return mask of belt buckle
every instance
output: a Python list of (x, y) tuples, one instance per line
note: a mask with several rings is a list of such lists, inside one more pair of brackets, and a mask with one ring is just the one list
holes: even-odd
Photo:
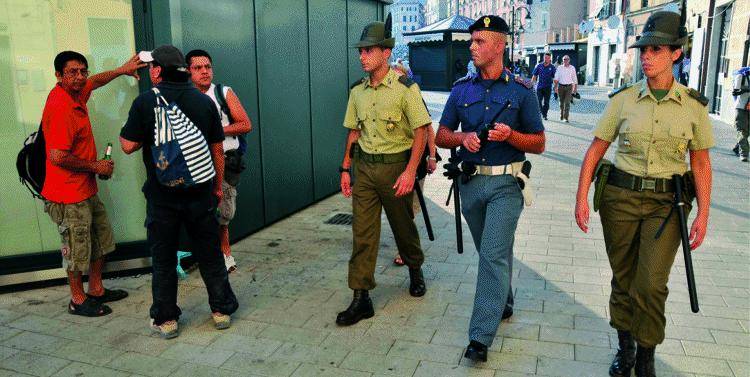
[(641, 180), (640, 191), (648, 190), (654, 191), (656, 191), (656, 180), (654, 179), (643, 179)]

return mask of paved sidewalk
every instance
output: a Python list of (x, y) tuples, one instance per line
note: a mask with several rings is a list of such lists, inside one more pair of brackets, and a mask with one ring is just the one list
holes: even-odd
[[(571, 124), (557, 122), (559, 111), (555, 101), (547, 125), (547, 151), (541, 156), (532, 156), (536, 203), (523, 212), (517, 233), (514, 264), (515, 316), (503, 322), (487, 363), (474, 365), (462, 359), (477, 273), (477, 256), (464, 224), (465, 254), (457, 255), (452, 208), (444, 206), (449, 184), (440, 174), (429, 177), (424, 190), (437, 241), (427, 241), (421, 216), (417, 218), (427, 258), (424, 268), (429, 291), (424, 298), (409, 297), (407, 269), (390, 264), (397, 249), (385, 217), (377, 273), (378, 287), (372, 293), (377, 316), (345, 329), (334, 325), (336, 313), (348, 305), (351, 295), (346, 283), (347, 263), (351, 249), (351, 228), (323, 223), (335, 213), (351, 213), (351, 203), (337, 194), (232, 246), (240, 267), (230, 278), (241, 305), (231, 329), (216, 332), (211, 325), (206, 294), (197, 270), (180, 283), (179, 301), (183, 311), (180, 337), (167, 341), (150, 335), (146, 327), (150, 301), (150, 276), (115, 279), (104, 284), (130, 290), (131, 298), (112, 304), (114, 314), (93, 320), (69, 315), (64, 310), (69, 295), (65, 286), (0, 295), (0, 375), (90, 376), (352, 376), (605, 376), (617, 343), (616, 335), (608, 325), (609, 269), (597, 214), (593, 214), (590, 234), (580, 233), (573, 219), (574, 196), (581, 159), (591, 138), (591, 129), (607, 101), (604, 89), (583, 87), (583, 99), (572, 106)], [(681, 252), (671, 275), (669, 300), (667, 306), (667, 340), (657, 350), (658, 376), (750, 376), (750, 252), (750, 202), (747, 190), (750, 166), (739, 162), (730, 152), (734, 131), (729, 125), (714, 121), (717, 146), (713, 151), (714, 189), (709, 234), (704, 245), (694, 254), (701, 313), (690, 313)], [(438, 119), (448, 93), (424, 93), (434, 120)]]

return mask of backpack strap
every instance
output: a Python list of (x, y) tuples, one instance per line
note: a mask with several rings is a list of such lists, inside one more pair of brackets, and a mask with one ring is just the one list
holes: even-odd
[(221, 111), (225, 113), (227, 116), (230, 124), (234, 123), (225, 97), (224, 90), (225, 86), (222, 84), (215, 84), (214, 94), (216, 99), (220, 107)]

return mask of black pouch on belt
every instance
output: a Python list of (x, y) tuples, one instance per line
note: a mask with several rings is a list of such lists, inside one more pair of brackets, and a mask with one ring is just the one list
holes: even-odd
[(592, 178), (596, 180), (595, 187), (594, 197), (593, 202), (593, 208), (595, 212), (600, 208), (601, 200), (603, 192), (607, 183), (608, 177), (611, 170), (614, 165), (609, 159), (602, 158), (599, 163)]

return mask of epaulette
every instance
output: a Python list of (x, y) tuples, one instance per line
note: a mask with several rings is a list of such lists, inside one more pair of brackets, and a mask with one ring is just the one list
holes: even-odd
[(532, 82), (530, 80), (526, 80), (524, 79), (519, 76), (515, 76), (514, 81), (522, 86), (527, 89), (531, 89), (533, 86)]
[(454, 82), (452, 86), (455, 86), (461, 83), (470, 81), (473, 77), (472, 75), (467, 75), (463, 77), (462, 77), (455, 81)]
[(608, 92), (608, 97), (611, 98), (632, 86), (632, 84), (628, 83), (627, 83), (623, 85), (616, 89), (615, 89), (609, 93)]
[(405, 75), (403, 75), (398, 78), (398, 81), (407, 87), (410, 87), (416, 83)]
[(367, 79), (363, 77), (363, 78), (357, 81), (350, 86), (350, 90), (355, 88), (356, 86), (361, 84), (365, 82), (366, 80)]
[(689, 96), (695, 99), (704, 106), (705, 106), (709, 103), (709, 99), (696, 90), (692, 88), (688, 88), (687, 92)]

